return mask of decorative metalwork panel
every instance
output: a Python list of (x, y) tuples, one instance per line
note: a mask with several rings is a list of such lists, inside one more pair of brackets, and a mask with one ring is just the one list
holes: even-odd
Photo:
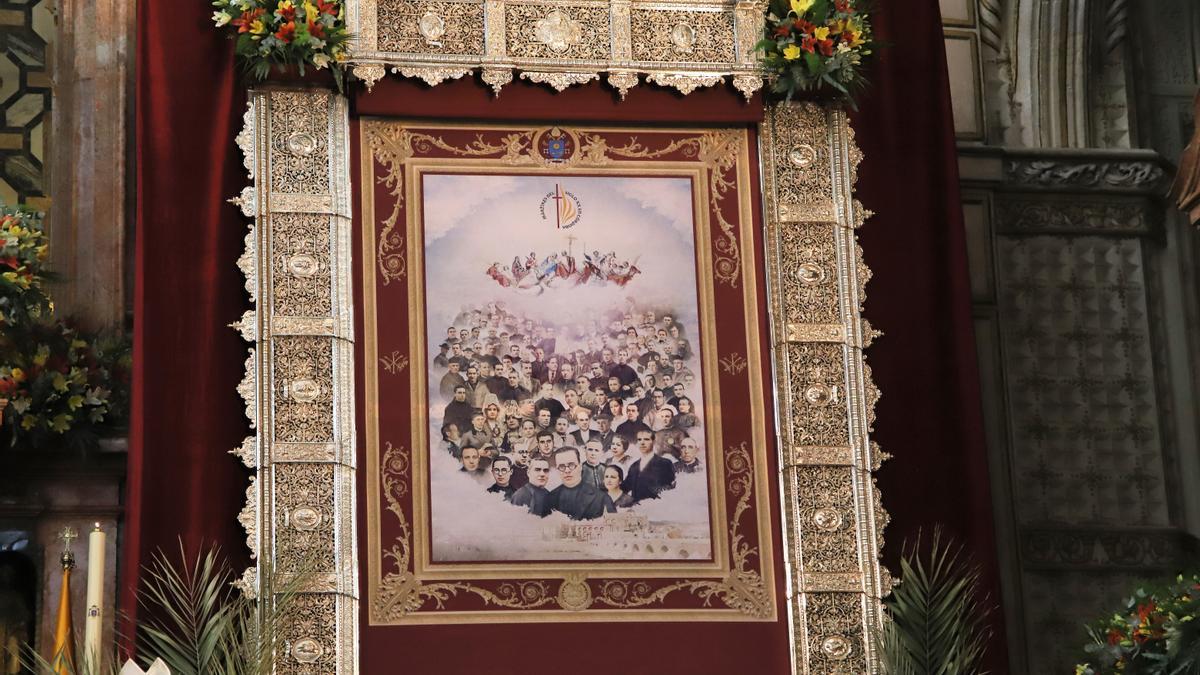
[(445, 0), (348, 0), (349, 29), (358, 37), (352, 58), (355, 74), (372, 87), (388, 70), (434, 84), (481, 69), (483, 81), (498, 91), (520, 70), (522, 79), (545, 83), (559, 90), (606, 76), (606, 80), (623, 95), (642, 79), (686, 92), (730, 81), (748, 97), (762, 87), (763, 77), (752, 50), (762, 33), (764, 3), (754, 1), (730, 2), (636, 2), (629, 0), (486, 0), (480, 2)]
[(353, 306), (351, 300), (348, 111), (347, 101), (327, 91), (260, 90), (252, 92), (244, 128), (238, 139), (252, 183), (235, 201), (253, 221), (246, 238), (246, 250), (239, 262), (254, 306), (235, 326), (252, 345), (240, 391), (255, 433), (233, 452), (257, 472), (247, 492), (247, 505), (240, 516), (256, 566), (247, 571), (239, 586), (268, 603), (273, 596), (270, 579), (283, 579), (311, 565), (313, 577), (306, 582), (278, 672), (310, 675), (357, 672), (357, 571), (354, 527)]
[(877, 561), (886, 519), (871, 474), (885, 457), (868, 438), (877, 393), (861, 352), (877, 334), (861, 318), (862, 292), (868, 276), (854, 232), (869, 214), (850, 195), (860, 157), (844, 112), (808, 105), (779, 104), (770, 108), (763, 126), (763, 138), (769, 295), (772, 307), (783, 494), (784, 532), (787, 549), (796, 673), (873, 673), (877, 662), (870, 637), (881, 620), (881, 597), (891, 589), (890, 575)]

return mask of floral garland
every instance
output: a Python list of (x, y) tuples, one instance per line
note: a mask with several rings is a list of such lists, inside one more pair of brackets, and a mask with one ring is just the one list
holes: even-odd
[(34, 449), (49, 445), (84, 447), (93, 443), (103, 430), (121, 425), (127, 408), (128, 384), (131, 362), (128, 340), (121, 336), (90, 336), (54, 317), (53, 305), (45, 291), (47, 242), (40, 216), (30, 211), (0, 207), (0, 360), (0, 430), (10, 445)]
[(1200, 572), (1178, 576), (1171, 584), (1160, 587), (1139, 587), (1116, 614), (1087, 627), (1092, 643), (1085, 647), (1090, 662), (1076, 666), (1075, 675), (1108, 675), (1114, 673), (1136, 673), (1144, 675), (1168, 675), (1197, 672), (1200, 668)]
[(348, 44), (350, 37), (345, 21), (345, 11), (342, 0), (214, 0), (213, 22), (219, 27), (226, 26), (237, 31), (231, 35), (236, 39), (236, 52), (250, 73), (259, 80), (265, 79), (273, 66), (282, 69), (294, 65), (302, 76), (309, 65), (318, 69), (331, 68), (339, 88), (343, 87), (344, 65), (348, 58)]
[(15, 322), (21, 322), (47, 314), (51, 308), (49, 299), (43, 287), (44, 271), (48, 245), (47, 238), (36, 215), (24, 210), (2, 208), (0, 212), (0, 329)]
[(766, 35), (756, 48), (763, 53), (761, 61), (772, 84), (772, 91), (790, 100), (799, 92), (829, 91), (853, 104), (855, 97), (867, 84), (863, 72), (864, 60), (875, 52), (870, 21), (862, 0), (770, 0), (766, 24)]

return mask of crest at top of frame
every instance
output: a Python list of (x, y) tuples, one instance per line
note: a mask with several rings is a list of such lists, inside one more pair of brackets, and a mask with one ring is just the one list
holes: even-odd
[(687, 94), (701, 87), (715, 86), (729, 80), (748, 98), (763, 85), (763, 77), (753, 50), (762, 34), (764, 3), (756, 0), (698, 2), (609, 0), (347, 0), (348, 24), (355, 37), (354, 73), (372, 87), (389, 70), (434, 85), (481, 69), (482, 79), (498, 93), (518, 72), (520, 78), (548, 85), (559, 91), (602, 78), (623, 96), (643, 79)]

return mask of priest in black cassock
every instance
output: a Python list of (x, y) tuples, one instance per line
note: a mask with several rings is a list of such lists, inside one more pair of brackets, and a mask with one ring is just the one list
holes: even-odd
[(535, 457), (529, 460), (528, 474), (529, 482), (514, 493), (510, 501), (516, 506), (525, 506), (530, 513), (543, 518), (551, 512), (551, 494), (545, 487), (549, 480), (550, 472), (550, 462), (540, 457)]
[(635, 503), (644, 499), (657, 498), (661, 492), (675, 488), (675, 470), (671, 461), (655, 453), (654, 431), (638, 431), (636, 438), (640, 458), (630, 465), (621, 488), (630, 494)]
[(578, 449), (571, 446), (565, 446), (555, 451), (555, 465), (562, 478), (562, 484), (551, 492), (552, 508), (565, 514), (573, 520), (589, 520), (601, 517), (605, 510), (604, 494), (593, 485), (582, 481), (582, 460)]
[(490, 469), (495, 482), (491, 486), (487, 488), (487, 492), (492, 493), (501, 494), (505, 500), (510, 500), (517, 489), (511, 485), (512, 471), (512, 461), (507, 457), (501, 456), (494, 459)]

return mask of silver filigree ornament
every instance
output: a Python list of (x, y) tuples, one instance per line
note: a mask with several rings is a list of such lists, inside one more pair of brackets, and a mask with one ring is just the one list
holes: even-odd
[(321, 391), (321, 385), (314, 380), (305, 378), (301, 378), (293, 381), (290, 388), (290, 396), (296, 403), (311, 403), (319, 398)]
[(317, 529), (323, 520), (321, 512), (317, 508), (309, 506), (300, 506), (293, 510), (289, 515), (289, 521), (293, 528), (299, 531), (312, 531)]
[(812, 405), (817, 406), (826, 406), (830, 405), (836, 401), (836, 389), (823, 384), (813, 384), (806, 388), (804, 395), (805, 399)]
[(288, 152), (296, 156), (307, 156), (316, 151), (318, 142), (316, 138), (311, 134), (306, 132), (297, 132), (290, 135), (286, 140), (285, 144)]
[(835, 509), (826, 507), (817, 509), (813, 516), (813, 521), (818, 530), (825, 532), (831, 532), (840, 528), (844, 522), (844, 518), (841, 512)]
[(799, 168), (806, 168), (816, 160), (816, 152), (812, 146), (804, 144), (793, 147), (788, 154), (788, 161), (793, 165)]
[(829, 658), (835, 660), (845, 660), (852, 654), (852, 646), (849, 640), (842, 636), (838, 635), (834, 635), (824, 639), (821, 644), (821, 651)]
[(324, 653), (324, 649), (320, 642), (313, 638), (309, 637), (298, 640), (293, 644), (290, 652), (292, 656), (297, 662), (305, 664), (314, 663), (322, 657)]
[(815, 263), (809, 262), (805, 262), (798, 266), (795, 274), (797, 279), (802, 283), (808, 285), (813, 285), (818, 284), (825, 280), (826, 276), (826, 272), (823, 267)]
[(692, 26), (684, 22), (680, 22), (674, 26), (670, 32), (669, 37), (677, 52), (690, 53), (697, 40), (696, 31)]
[(293, 276), (303, 278), (311, 277), (319, 271), (320, 266), (318, 261), (314, 256), (307, 254), (298, 254), (288, 259), (287, 263), (287, 267), (289, 271)]
[(437, 47), (442, 47), (441, 39), (445, 34), (446, 27), (445, 20), (439, 15), (429, 10), (421, 16), (418, 21), (418, 31), (425, 40), (427, 44)]
[(583, 36), (583, 27), (580, 22), (572, 19), (563, 11), (555, 9), (534, 24), (534, 38), (556, 53), (566, 52), (571, 46), (581, 43)]

